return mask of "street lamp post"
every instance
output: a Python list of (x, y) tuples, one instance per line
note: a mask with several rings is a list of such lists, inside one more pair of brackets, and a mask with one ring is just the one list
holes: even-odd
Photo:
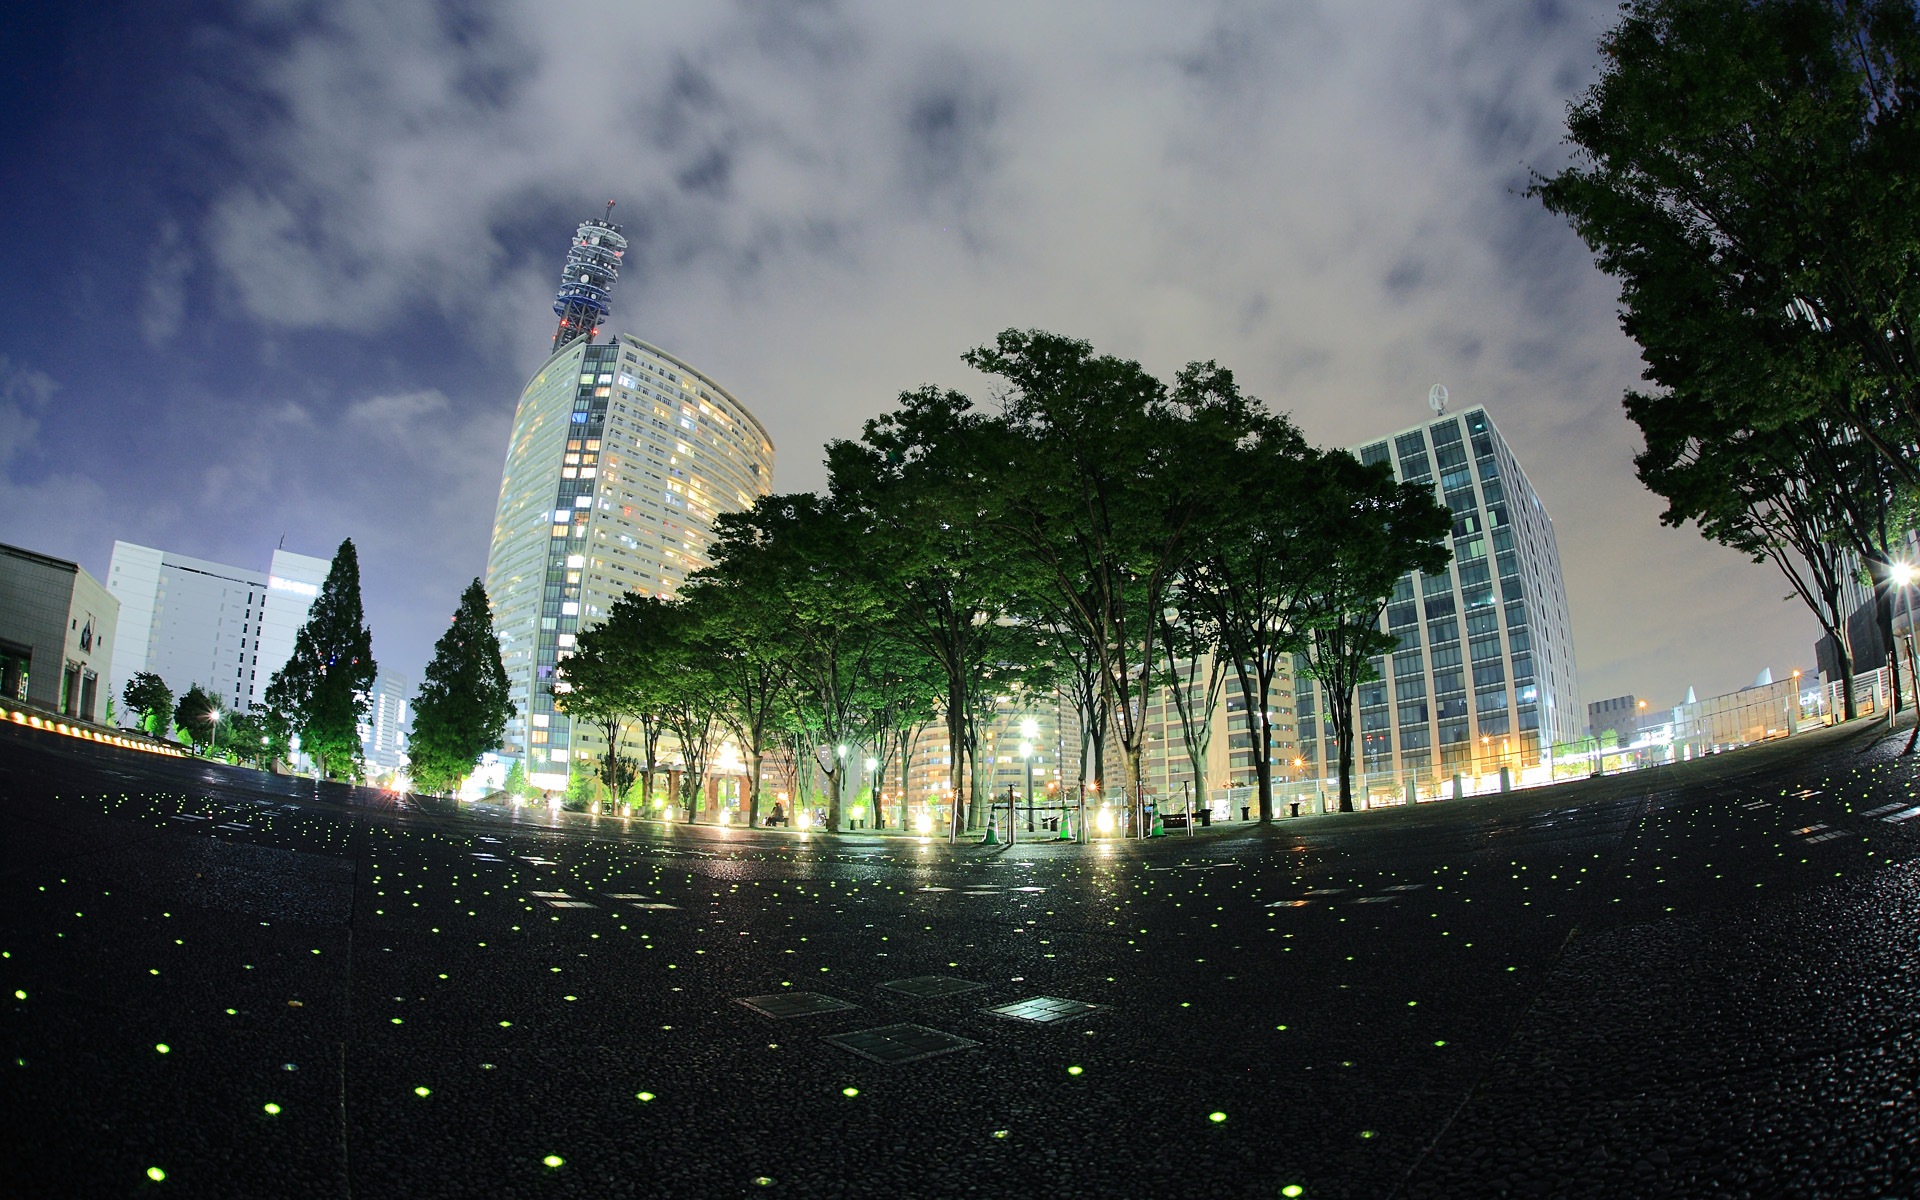
[[(1031, 742), (1024, 741), (1019, 744), (1019, 753), (1023, 766), (1023, 787), (1026, 793), (1027, 813), (1027, 830), (1030, 834), (1035, 831), (1032, 785), (1031, 759), (1033, 747)], [(1010, 804), (1010, 825), (1013, 819), (1013, 815)]]
[(882, 796), (880, 790), (880, 782), (877, 775), (878, 761), (875, 757), (869, 756), (863, 761), (870, 782), (871, 806), (874, 827), (877, 831), (883, 825), (882, 806)]
[(840, 820), (844, 819), (844, 813), (840, 812), (846, 791), (846, 779), (848, 744), (840, 743), (836, 748), (839, 766), (835, 779), (835, 794), (829, 814), (829, 825), (832, 832), (839, 832)]
[(209, 756), (216, 752), (217, 746), (217, 732), (221, 714), (217, 707), (209, 710), (208, 716), (209, 726)]
[(1022, 720), (1020, 728), (1023, 739), (1020, 748), (1023, 765), (1027, 807), (1027, 830), (1030, 834), (1035, 831), (1035, 813), (1033, 793), (1032, 760), (1036, 748), (1035, 743), (1038, 732), (1038, 722), (1030, 717)]
[[(1906, 640), (1909, 653), (1909, 679), (1914, 688), (1916, 707), (1920, 709), (1920, 676), (1915, 675), (1915, 653), (1911, 588), (1916, 575), (1920, 573), (1912, 562), (1900, 561), (1892, 565), (1892, 579), (1901, 589), (1903, 609), (1906, 620)], [(1916, 740), (1920, 740), (1920, 718), (1916, 718), (1915, 732), (1910, 736), (1903, 753), (1912, 753), (1915, 747)], [(1897, 706), (1898, 689), (1896, 684), (1894, 698)]]

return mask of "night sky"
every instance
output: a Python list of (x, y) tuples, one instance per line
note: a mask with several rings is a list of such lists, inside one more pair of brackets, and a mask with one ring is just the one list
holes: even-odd
[(1032, 3), (632, 2), (183, 2), (8, 6), (0, 31), (0, 540), (75, 560), (104, 579), (114, 538), (263, 570), (275, 546), (326, 557), (344, 536), (357, 542), (376, 658), (416, 680), (466, 581), (481, 572), (517, 392), (548, 350), (557, 273), (572, 227), (611, 199), (631, 241), (611, 323), (688, 360), (735, 392), (775, 439), (780, 491), (822, 486), (821, 448), (925, 381), (988, 393), (957, 356), (1006, 327), (1043, 327), (1140, 361), (1165, 379), (1188, 360), (1214, 358), (1322, 445), (1352, 445), (1424, 420), (1430, 384), (1490, 410), (1555, 518), (1586, 700), (1633, 692), (1661, 706), (1809, 665), (1816, 626), (1775, 571), (1657, 523), (1660, 505), (1632, 476), (1636, 436), (1618, 406), (1641, 366), (1615, 321), (1616, 291), (1566, 225), (1521, 195), (1530, 171), (1560, 166), (1565, 105), (1596, 77), (1595, 41), (1615, 17), (1612, 2)]

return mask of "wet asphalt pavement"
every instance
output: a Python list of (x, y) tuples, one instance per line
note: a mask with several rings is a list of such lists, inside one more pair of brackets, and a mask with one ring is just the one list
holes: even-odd
[(0, 1036), (7, 1074), (0, 1105), (10, 1195), (190, 1197), (766, 1196), (815, 1197), (1911, 1197), (1920, 1194), (1920, 814), (1915, 764), (1876, 731), (1856, 726), (1654, 771), (1457, 804), (1226, 827), (1149, 842), (957, 848), (905, 837), (669, 829), (609, 819), (525, 817), (136, 754), (9, 726), (0, 729)]

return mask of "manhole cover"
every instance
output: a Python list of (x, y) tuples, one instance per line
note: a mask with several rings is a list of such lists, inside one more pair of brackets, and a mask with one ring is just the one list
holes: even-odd
[(977, 1042), (916, 1024), (903, 1023), (826, 1037), (825, 1040), (870, 1060), (887, 1065), (906, 1063), (977, 1046)]
[(1040, 1024), (1045, 1024), (1102, 1011), (1106, 1006), (1049, 996), (1040, 996), (1029, 999), (988, 1008), (984, 1011), (993, 1015)]
[(878, 986), (888, 990), (921, 999), (941, 998), (982, 989), (984, 984), (952, 977), (931, 975), (884, 982)]
[(782, 1019), (856, 1009), (856, 1005), (823, 994), (808, 992), (786, 992), (774, 994), (740, 998), (738, 1002), (768, 1017)]

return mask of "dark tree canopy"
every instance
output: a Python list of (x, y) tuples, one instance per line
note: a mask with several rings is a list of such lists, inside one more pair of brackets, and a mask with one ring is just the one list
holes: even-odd
[(499, 746), (512, 711), (509, 689), (484, 587), (476, 577), (464, 591), (447, 631), (438, 640), (416, 700), (408, 746), (411, 778), (419, 790), (432, 793), (452, 792), (471, 773), (480, 755)]
[(1568, 115), (1574, 165), (1536, 181), (1531, 194), (1571, 221), (1603, 269), (1621, 281), (1622, 325), (1641, 347), (1650, 380), (1718, 410), (1739, 425), (1764, 430), (1819, 414), (1883, 454), (1909, 484), (1920, 481), (1920, 347), (1914, 326), (1920, 299), (1920, 25), (1913, 0), (1630, 0), (1621, 23), (1602, 39), (1603, 75)]
[[(612, 748), (628, 723), (644, 727), (649, 765), (661, 730), (678, 746), (686, 817), (699, 819), (701, 774), (723, 735), (738, 743), (749, 773), (749, 817), (756, 815), (762, 755), (773, 745), (791, 750), (801, 794), (826, 777), (829, 828), (842, 827), (849, 781), (871, 755), (876, 827), (887, 821), (877, 793), (897, 760), (903, 789), (917, 731), (942, 717), (955, 836), (982, 816), (978, 802), (995, 758), (985, 733), (1009, 708), (1064, 687), (1083, 718), (1081, 765), (1098, 784), (1108, 721), (1125, 756), (1124, 800), (1142, 814), (1141, 766), (1153, 689), (1204, 659), (1215, 703), (1230, 659), (1248, 695), (1268, 690), (1290, 655), (1306, 654), (1336, 707), (1346, 705), (1383, 640), (1379, 613), (1396, 580), (1409, 571), (1444, 569), (1449, 516), (1424, 485), (1395, 485), (1388, 470), (1309, 448), (1292, 423), (1239, 391), (1231, 373), (1211, 362), (1189, 363), (1168, 387), (1134, 362), (1095, 353), (1087, 343), (1039, 331), (1009, 330), (963, 359), (1001, 381), (1000, 412), (979, 414), (965, 395), (931, 386), (901, 394), (896, 408), (867, 424), (860, 439), (828, 445), (829, 491), (775, 495), (715, 519), (709, 561), (674, 601), (629, 593), (561, 661), (556, 695), (571, 718), (603, 724)], [(1261, 759), (1271, 741), (1271, 713), (1258, 704)], [(1262, 778), (1263, 815), (1271, 815), (1270, 780)]]
[(219, 722), (225, 718), (226, 714), (215, 697), (196, 682), (180, 699), (173, 712), (173, 721), (180, 733), (196, 747), (213, 745), (217, 739)]
[(128, 712), (138, 714), (140, 727), (152, 736), (165, 737), (173, 719), (174, 696), (165, 681), (155, 673), (143, 671), (134, 675), (123, 688), (122, 697)]
[(324, 776), (331, 778), (358, 778), (362, 772), (362, 751), (357, 727), (370, 709), (368, 694), (378, 669), (371, 653), (371, 636), (363, 617), (357, 554), (351, 539), (342, 542), (307, 620), (297, 634), (292, 655), (270, 683), (264, 699), (276, 722), (302, 739), (302, 749), (314, 758)]

